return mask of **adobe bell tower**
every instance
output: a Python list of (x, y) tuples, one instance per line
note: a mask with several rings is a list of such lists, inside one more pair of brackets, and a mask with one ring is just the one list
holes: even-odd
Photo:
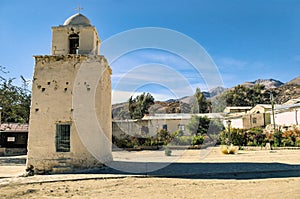
[(96, 28), (92, 26), (88, 18), (83, 15), (79, 13), (72, 16), (65, 21), (64, 25), (55, 27), (52, 27), (52, 55), (80, 54), (99, 55), (99, 50), (100, 40)]
[[(40, 55), (34, 56), (35, 60), (34, 74), (32, 88), (32, 98), (30, 114), (27, 167), (32, 166), (36, 172), (41, 173), (49, 172), (56, 173), (100, 166), (112, 160), (111, 147), (112, 130), (111, 113), (111, 70), (104, 56), (100, 55), (100, 40), (96, 28), (92, 26), (89, 19), (79, 13), (72, 16), (65, 21), (63, 25), (52, 27), (52, 46), (51, 55)], [(96, 102), (91, 106), (87, 106), (86, 102), (90, 100)], [(96, 122), (102, 131), (98, 131), (94, 127)], [(96, 121), (88, 117), (95, 114)], [(88, 75), (101, 74), (95, 78)], [(90, 115), (81, 114), (84, 111)], [(89, 72), (82, 75), (83, 71)]]

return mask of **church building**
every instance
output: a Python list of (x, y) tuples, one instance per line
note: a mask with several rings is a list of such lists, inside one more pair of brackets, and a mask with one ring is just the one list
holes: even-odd
[[(32, 91), (32, 97), (29, 126), (27, 167), (33, 168), (36, 173), (53, 173), (73, 171), (79, 169), (84, 169), (98, 167), (112, 160), (111, 146), (112, 132), (111, 109), (111, 70), (104, 56), (100, 55), (100, 40), (96, 28), (92, 26), (88, 18), (81, 14), (77, 13), (66, 20), (63, 25), (52, 27), (52, 46), (51, 55), (40, 55), (34, 56), (35, 60), (35, 64)], [(93, 75), (96, 74), (101, 74), (96, 77), (90, 77), (89, 74)]]

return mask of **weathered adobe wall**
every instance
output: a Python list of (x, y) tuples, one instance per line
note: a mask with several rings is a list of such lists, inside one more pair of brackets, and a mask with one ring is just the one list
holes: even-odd
[(167, 125), (167, 130), (171, 133), (175, 132), (175, 131), (179, 130), (178, 125), (184, 125), (185, 127), (184, 133), (185, 132), (187, 132), (186, 126), (190, 121), (190, 119), (155, 119), (151, 120), (130, 120), (126, 121), (126, 120), (122, 121), (122, 120), (117, 121), (113, 121), (113, 135), (119, 138), (121, 138), (127, 135), (133, 136), (137, 134), (139, 135), (142, 134), (142, 127), (148, 127), (148, 132), (147, 136), (154, 136), (154, 138), (157, 134), (157, 131), (161, 130), (163, 127), (163, 125)]
[[(101, 163), (93, 157), (81, 141), (76, 128), (74, 124), (72, 99), (74, 83), (77, 73), (83, 62), (91, 60), (98, 65), (103, 72), (96, 90), (96, 95), (100, 100), (96, 104), (96, 112), (100, 123), (107, 138), (111, 140), (111, 84), (110, 80), (111, 70), (103, 56), (95, 56), (91, 57), (82, 55), (62, 55), (58, 56), (35, 56), (36, 61), (35, 68), (34, 79), (32, 87), (32, 101), (30, 119), (28, 145), (28, 156), (27, 165), (33, 165), (36, 171), (51, 171), (54, 166), (62, 159), (68, 159), (67, 164), (75, 168), (87, 168), (97, 166), (103, 162), (112, 160), (111, 150), (111, 146), (104, 143), (98, 143), (102, 151), (102, 162)], [(66, 123), (71, 124), (70, 143), (70, 152), (56, 152), (55, 140), (56, 132), (56, 124), (62, 124)], [(89, 80), (83, 80), (88, 83)], [(87, 88), (86, 92), (90, 92)]]
[(59, 26), (57, 27), (52, 27), (52, 55), (65, 55), (69, 54), (69, 35), (74, 34), (78, 34), (79, 36), (79, 54), (87, 54), (98, 55), (99, 53), (99, 46), (100, 42), (96, 28), (92, 26)]

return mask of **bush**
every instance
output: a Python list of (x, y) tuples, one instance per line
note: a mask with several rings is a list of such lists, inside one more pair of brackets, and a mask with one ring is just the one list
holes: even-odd
[(172, 140), (171, 144), (176, 145), (186, 146), (187, 145), (191, 145), (193, 137), (191, 136), (178, 136), (176, 137)]
[(159, 142), (163, 142), (163, 145), (168, 145), (174, 138), (175, 137), (174, 134), (170, 134), (167, 130), (163, 129), (161, 129), (158, 133), (158, 140)]
[(118, 138), (115, 136), (112, 137), (113, 144), (119, 148), (133, 148), (134, 146), (131, 140), (130, 141), (130, 137), (131, 136), (127, 135), (123, 138)]
[(231, 129), (230, 136), (229, 133), (227, 130), (223, 130), (220, 135), (220, 140), (221, 144), (226, 145), (233, 144), (239, 146), (243, 146), (247, 145), (247, 134), (241, 129)]
[(205, 138), (201, 135), (197, 135), (199, 136), (194, 136), (192, 142), (190, 143), (194, 146), (197, 145), (201, 145), (203, 143), (204, 139)]
[(276, 129), (273, 135), (274, 137), (274, 141), (273, 145), (274, 147), (278, 147), (281, 146), (282, 136), (282, 132), (277, 130)]
[(295, 146), (300, 147), (300, 137), (299, 137), (296, 139)]
[(257, 128), (259, 127), (250, 129), (247, 131), (246, 132), (247, 145), (250, 146), (264, 146), (266, 142), (266, 134), (264, 133), (262, 128)]
[(165, 150), (165, 155), (167, 156), (171, 156), (172, 150), (168, 147), (166, 147)]
[(247, 140), (246, 133), (241, 129), (232, 129), (231, 136), (230, 134), (231, 139), (231, 143), (234, 145), (241, 146), (245, 146), (247, 144)]
[(242, 129), (231, 129), (230, 133), (226, 130), (222, 131), (220, 135), (220, 140), (221, 144), (227, 145), (232, 144), (238, 146), (263, 146), (272, 139), (271, 136), (264, 133), (262, 128), (253, 128), (246, 131)]

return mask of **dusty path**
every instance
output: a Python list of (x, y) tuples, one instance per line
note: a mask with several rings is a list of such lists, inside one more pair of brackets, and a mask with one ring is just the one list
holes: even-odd
[(19, 185), (7, 186), (0, 188), (0, 198), (86, 198), (144, 198), (142, 199), (159, 198), (273, 198), (299, 198), (300, 194), (300, 178), (283, 178), (252, 180), (202, 180), (175, 178), (135, 178), (130, 177), (119, 179), (107, 179), (74, 181), (47, 183), (43, 183)]
[[(206, 156), (204, 151), (195, 150), (179, 151), (174, 150), (172, 157), (166, 157), (162, 151), (122, 152), (114, 152), (114, 157), (115, 161), (112, 166), (120, 167), (126, 169), (134, 166), (134, 169), (146, 169), (148, 177), (143, 176), (135, 177), (124, 177), (124, 173), (111, 169), (98, 170), (93, 173), (83, 174), (49, 175), (28, 177), (26, 178), (2, 178), (9, 176), (16, 176), (20, 174), (21, 168), (25, 166), (23, 162), (24, 157), (11, 158), (1, 158), (0, 165), (0, 198), (119, 198), (213, 198), (299, 198), (300, 194), (300, 150), (288, 151), (290, 150), (270, 151), (241, 151), (236, 155), (227, 156), (220, 154), (219, 148), (213, 148)], [(152, 172), (152, 174), (163, 174), (162, 177), (154, 177), (148, 172), (152, 165), (164, 164), (170, 162), (160, 170)], [(184, 174), (178, 176), (175, 174)], [(169, 175), (173, 177), (165, 177)]]

